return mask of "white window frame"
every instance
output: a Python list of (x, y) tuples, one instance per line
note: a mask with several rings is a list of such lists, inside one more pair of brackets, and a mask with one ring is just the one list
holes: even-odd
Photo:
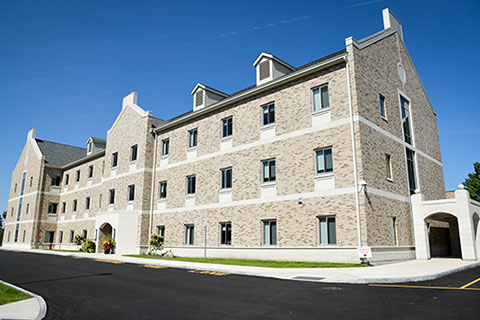
[[(312, 109), (313, 114), (314, 113), (322, 111), (331, 110), (330, 97), (329, 87), (328, 83), (326, 83), (321, 85), (311, 88)], [(324, 104), (321, 92), (323, 87), (324, 89), (325, 87), (327, 88), (328, 102), (328, 106), (324, 107)], [(315, 91), (317, 90), (319, 91), (320, 99), (320, 107), (319, 109), (315, 109)]]
[[(220, 169), (220, 189), (223, 190), (228, 190), (232, 188), (233, 182), (233, 172), (232, 167), (228, 167)], [(227, 180), (226, 173), (229, 169), (230, 173), (230, 186), (223, 186), (225, 181), (225, 185), (227, 185)], [(224, 176), (225, 173), (225, 178)]]
[[(187, 246), (193, 246), (195, 242), (194, 243), (195, 237), (195, 225), (193, 224), (185, 224), (185, 233), (184, 244)], [(191, 231), (191, 235), (190, 233)]]
[(196, 148), (198, 145), (198, 128), (195, 128), (188, 131), (188, 148)]
[[(277, 219), (264, 219), (261, 221), (262, 225), (262, 244), (265, 246), (274, 246), (278, 245), (278, 226)], [(272, 243), (272, 240), (270, 236), (271, 232), (271, 223), (275, 221), (275, 243)], [(266, 225), (268, 223), (269, 229), (268, 227), (269, 233), (268, 238), (268, 242), (267, 244), (266, 229)]]
[[(336, 215), (321, 215), (317, 216), (317, 230), (318, 242), (319, 246), (336, 246), (338, 242), (337, 231), (337, 220)], [(330, 243), (330, 237), (328, 225), (328, 220), (333, 218), (335, 222), (335, 243)], [(326, 228), (327, 232), (326, 239), (327, 243), (322, 243), (322, 239), (321, 222), (320, 220), (323, 218), (327, 219), (326, 220)]]
[[(329, 175), (334, 173), (333, 154), (333, 147), (331, 146), (327, 146), (329, 147), (324, 147), (315, 149), (314, 152), (315, 174), (316, 176), (325, 175)], [(325, 150), (327, 150), (330, 149), (332, 158), (332, 166), (331, 170), (327, 171), (326, 167), (325, 154)], [(323, 155), (324, 163), (324, 167), (323, 172), (319, 172), (318, 163), (318, 157), (317, 152), (320, 152), (318, 151), (323, 151), (324, 157)]]

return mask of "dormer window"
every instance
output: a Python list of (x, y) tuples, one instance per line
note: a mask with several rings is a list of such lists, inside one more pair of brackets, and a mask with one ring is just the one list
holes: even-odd
[(92, 143), (91, 141), (89, 144), (88, 142), (88, 154), (91, 154), (93, 148)]
[(229, 95), (212, 88), (204, 85), (198, 82), (194, 88), (191, 93), (193, 96), (193, 110), (196, 111), (209, 106), (218, 102), (228, 97)]
[(266, 83), (291, 72), (296, 70), (294, 67), (285, 62), (271, 54), (263, 52), (257, 57), (253, 64), (256, 69), (257, 86)]

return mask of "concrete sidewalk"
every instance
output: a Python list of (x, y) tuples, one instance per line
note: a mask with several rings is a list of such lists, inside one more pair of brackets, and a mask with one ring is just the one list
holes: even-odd
[(430, 280), (473, 267), (480, 266), (480, 261), (463, 261), (459, 259), (437, 258), (429, 260), (415, 260), (370, 267), (346, 268), (272, 268), (226, 265), (154, 259), (128, 257), (117, 255), (94, 254), (52, 251), (48, 250), (20, 250), (24, 252), (47, 254), (105, 260), (136, 264), (162, 266), (175, 268), (201, 270), (251, 276), (274, 278), (288, 280), (311, 281), (333, 283), (352, 283), (356, 284), (377, 283), (395, 283)]
[(47, 309), (46, 303), (42, 297), (24, 289), (11, 284), (0, 280), (0, 283), (7, 285), (16, 289), (24, 292), (32, 296), (32, 298), (3, 305), (0, 306), (0, 319), (18, 319), (39, 320), (43, 319), (46, 315)]

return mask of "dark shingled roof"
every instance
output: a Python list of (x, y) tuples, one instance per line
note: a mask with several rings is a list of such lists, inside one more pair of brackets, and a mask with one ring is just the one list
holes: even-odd
[(156, 127), (154, 128), (157, 128), (161, 126), (167, 122), (168, 121), (163, 120), (158, 118), (152, 117), (152, 125)]
[(44, 140), (39, 139), (35, 139), (42, 153), (45, 157), (46, 164), (56, 167), (61, 167), (72, 162), (79, 160), (87, 155), (87, 150), (84, 148), (76, 147), (67, 145)]

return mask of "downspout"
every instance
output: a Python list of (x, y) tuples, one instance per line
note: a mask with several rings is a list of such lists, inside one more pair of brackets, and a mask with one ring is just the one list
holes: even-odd
[[(34, 220), (33, 241), (33, 245), (35, 248), (35, 243), (37, 240), (39, 230), (40, 218), (40, 202), (42, 194), (44, 173), (45, 165), (45, 158), (46, 157), (42, 156), (41, 161), (40, 175), (39, 186), (39, 190), (37, 194), (36, 205), (35, 215)], [(38, 241), (38, 246), (40, 243), (40, 241)]]
[(152, 178), (151, 189), (151, 195), (150, 208), (149, 227), (148, 238), (147, 243), (149, 249), (149, 243), (151, 238), (152, 232), (153, 217), (154, 205), (155, 185), (156, 173), (157, 151), (157, 139), (158, 135), (154, 129), (150, 129), (152, 130), (150, 132), (154, 134), (154, 147), (153, 168)]
[(351, 135), (352, 143), (353, 165), (354, 180), (355, 198), (356, 211), (357, 223), (357, 229), (358, 247), (362, 247), (361, 222), (360, 218), (359, 195), (358, 183), (357, 160), (356, 152), (355, 135), (354, 121), (353, 114), (353, 108), (351, 90), (350, 70), (348, 58), (348, 52), (345, 57), (346, 65), (347, 87), (348, 91), (349, 111), (350, 115), (350, 119)]

